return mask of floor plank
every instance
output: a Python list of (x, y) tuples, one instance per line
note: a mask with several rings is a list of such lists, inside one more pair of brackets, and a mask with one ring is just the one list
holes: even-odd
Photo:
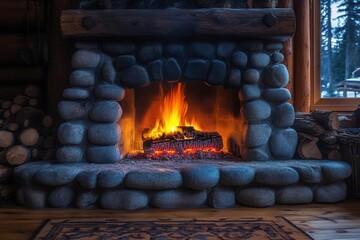
[(223, 218), (231, 219), (284, 216), (302, 229), (315, 239), (320, 240), (360, 239), (360, 200), (351, 199), (337, 204), (321, 204), (299, 205), (292, 206), (288, 205), (279, 205), (274, 207), (261, 209), (242, 207), (231, 209), (212, 209), (208, 208), (200, 209), (185, 209), (171, 210), (149, 209), (131, 212), (127, 211), (109, 210), (87, 210), (67, 209), (63, 210), (55, 209), (43, 209), (39, 210), (27, 209), (8, 203), (0, 203), (0, 239), (4, 239), (18, 240), (29, 239), (37, 228), (47, 219), (52, 218), (118, 218), (128, 220), (141, 220), (164, 219), (182, 220), (197, 219), (204, 219), (209, 220)]

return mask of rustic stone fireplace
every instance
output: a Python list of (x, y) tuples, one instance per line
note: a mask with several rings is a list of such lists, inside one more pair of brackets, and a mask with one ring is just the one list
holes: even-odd
[[(64, 100), (59, 103), (59, 112), (64, 122), (59, 126), (58, 137), (62, 145), (57, 152), (57, 159), (53, 162), (36, 162), (17, 167), (15, 174), (18, 181), (24, 185), (18, 192), (18, 203), (30, 207), (54, 207), (103, 208), (133, 210), (148, 207), (173, 208), (211, 206), (217, 208), (233, 207), (239, 204), (256, 207), (266, 207), (276, 204), (300, 204), (313, 202), (336, 202), (346, 198), (346, 184), (342, 181), (351, 174), (350, 166), (342, 162), (292, 160), (297, 145), (297, 132), (291, 128), (294, 120), (294, 108), (288, 102), (292, 96), (285, 87), (289, 80), (286, 66), (281, 63), (285, 57), (280, 53), (284, 41), (292, 36), (295, 30), (295, 18), (292, 9), (131, 9), (109, 10), (69, 10), (62, 13), (62, 28), (64, 37), (76, 39), (75, 49), (71, 62), (74, 69), (69, 78), (71, 86), (63, 91)], [(140, 142), (148, 125), (155, 125), (166, 89), (182, 89), (186, 96), (188, 112), (198, 120), (208, 138), (196, 146), (215, 147), (215, 152), (206, 148), (197, 150), (195, 155), (184, 155), (186, 148), (194, 148), (194, 143), (183, 138), (175, 144), (168, 144), (168, 138), (161, 142), (163, 149), (153, 145), (143, 154), (130, 154), (135, 150), (143, 150)], [(162, 150), (164, 154), (157, 158), (156, 151)], [(208, 133), (218, 133), (216, 140)], [(169, 149), (177, 153), (170, 154)]]

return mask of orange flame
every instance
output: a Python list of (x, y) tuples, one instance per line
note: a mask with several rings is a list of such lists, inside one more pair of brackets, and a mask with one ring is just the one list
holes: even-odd
[(175, 86), (176, 87), (171, 86), (170, 93), (165, 96), (163, 100), (163, 104), (160, 108), (160, 112), (161, 114), (160, 118), (157, 118), (155, 125), (147, 134), (146, 138), (150, 138), (155, 139), (160, 137), (165, 134), (181, 132), (180, 126), (193, 126), (196, 130), (201, 130), (199, 126), (196, 122), (194, 118), (189, 122), (185, 117), (188, 109), (188, 104), (186, 100), (185, 93), (185, 86), (180, 83)]

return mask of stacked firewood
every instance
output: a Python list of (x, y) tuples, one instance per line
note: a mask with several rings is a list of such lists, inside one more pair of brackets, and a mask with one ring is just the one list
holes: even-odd
[(52, 117), (44, 113), (38, 106), (40, 94), (39, 88), (33, 85), (28, 85), (25, 90), (24, 95), (18, 95), (12, 101), (0, 100), (0, 199), (3, 199), (11, 195), (14, 191), (14, 186), (12, 178), (12, 172), (14, 167), (33, 160), (47, 160), (55, 158), (56, 148), (56, 131), (54, 127), (54, 122)]
[(300, 112), (296, 113), (295, 119), (294, 123), (292, 127), (297, 131), (298, 135), (298, 140), (297, 153), (300, 158), (305, 159), (321, 159), (340, 160), (341, 158), (340, 147), (338, 139), (338, 131), (340, 124), (338, 117), (336, 113), (328, 110), (315, 110), (310, 113), (306, 113)]

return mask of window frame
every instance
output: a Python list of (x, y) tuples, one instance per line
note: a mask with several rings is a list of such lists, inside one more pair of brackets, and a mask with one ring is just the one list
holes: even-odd
[(320, 69), (321, 65), (320, 60), (320, 11), (320, 0), (311, 0), (310, 7), (310, 42), (311, 46), (310, 49), (311, 63), (312, 61), (310, 72), (311, 81), (310, 108), (311, 110), (318, 109), (327, 109), (335, 111), (354, 111), (360, 103), (360, 98), (321, 98), (320, 87)]

